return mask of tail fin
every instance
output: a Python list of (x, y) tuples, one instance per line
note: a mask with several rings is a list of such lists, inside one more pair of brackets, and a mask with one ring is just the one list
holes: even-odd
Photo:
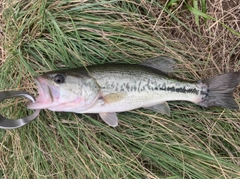
[(207, 79), (201, 81), (206, 84), (208, 87), (207, 98), (198, 104), (205, 107), (214, 106), (220, 106), (225, 108), (234, 109), (239, 109), (239, 107), (237, 103), (235, 101), (233, 97), (233, 92), (240, 82), (240, 72), (229, 72), (231, 73), (227, 73)]

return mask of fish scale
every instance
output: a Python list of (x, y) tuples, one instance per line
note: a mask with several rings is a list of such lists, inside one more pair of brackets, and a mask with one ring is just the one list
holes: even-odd
[(109, 104), (102, 105), (101, 101), (93, 106), (87, 110), (81, 112), (84, 113), (91, 113), (95, 112), (99, 113), (108, 112), (120, 112), (124, 111), (138, 108), (146, 106), (150, 106), (158, 104), (167, 101), (181, 100), (190, 101), (196, 103), (200, 102), (204, 96), (201, 93), (201, 84), (184, 82), (179, 81), (168, 78), (166, 75), (159, 71), (150, 67), (146, 67), (141, 65), (132, 65), (120, 64), (116, 65), (109, 64), (105, 65), (97, 66), (92, 66), (88, 68), (89, 73), (96, 81), (100, 87), (103, 94), (103, 96), (119, 92), (126, 93), (126, 96), (120, 101), (116, 101)]

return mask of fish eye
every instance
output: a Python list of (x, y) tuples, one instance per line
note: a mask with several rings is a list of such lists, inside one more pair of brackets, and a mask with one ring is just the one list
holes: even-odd
[(65, 81), (65, 77), (63, 75), (59, 74), (57, 74), (54, 78), (54, 82), (58, 84), (64, 83)]

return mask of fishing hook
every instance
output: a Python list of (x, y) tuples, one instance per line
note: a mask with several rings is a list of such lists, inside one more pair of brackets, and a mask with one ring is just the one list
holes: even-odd
[[(21, 127), (27, 124), (32, 121), (39, 115), (40, 109), (38, 109), (34, 111), (34, 113), (28, 116), (18, 119), (14, 120), (3, 117), (0, 113), (0, 128), (3, 129), (13, 129)], [(0, 92), (0, 102), (4, 100), (9, 98), (20, 97), (25, 97), (29, 99), (33, 102), (35, 102), (35, 98), (30, 94), (26, 92), (20, 91), (4, 91)]]

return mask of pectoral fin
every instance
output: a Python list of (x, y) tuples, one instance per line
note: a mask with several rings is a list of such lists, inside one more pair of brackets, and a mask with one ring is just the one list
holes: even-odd
[(117, 117), (116, 113), (99, 113), (99, 114), (103, 121), (109, 125), (109, 126), (114, 127), (118, 126), (118, 117)]
[(125, 98), (127, 94), (122, 92), (117, 92), (119, 93), (112, 93), (102, 97), (105, 103), (111, 103), (119, 101)]
[(142, 65), (151, 67), (159, 70), (165, 73), (171, 73), (175, 71), (176, 65), (176, 61), (172, 58), (164, 56), (157, 56), (159, 57), (152, 58), (147, 60), (140, 64)]
[(166, 102), (152, 106), (148, 107), (144, 107), (144, 108), (160, 113), (165, 114), (169, 116), (170, 116), (170, 110), (169, 106), (167, 102)]

